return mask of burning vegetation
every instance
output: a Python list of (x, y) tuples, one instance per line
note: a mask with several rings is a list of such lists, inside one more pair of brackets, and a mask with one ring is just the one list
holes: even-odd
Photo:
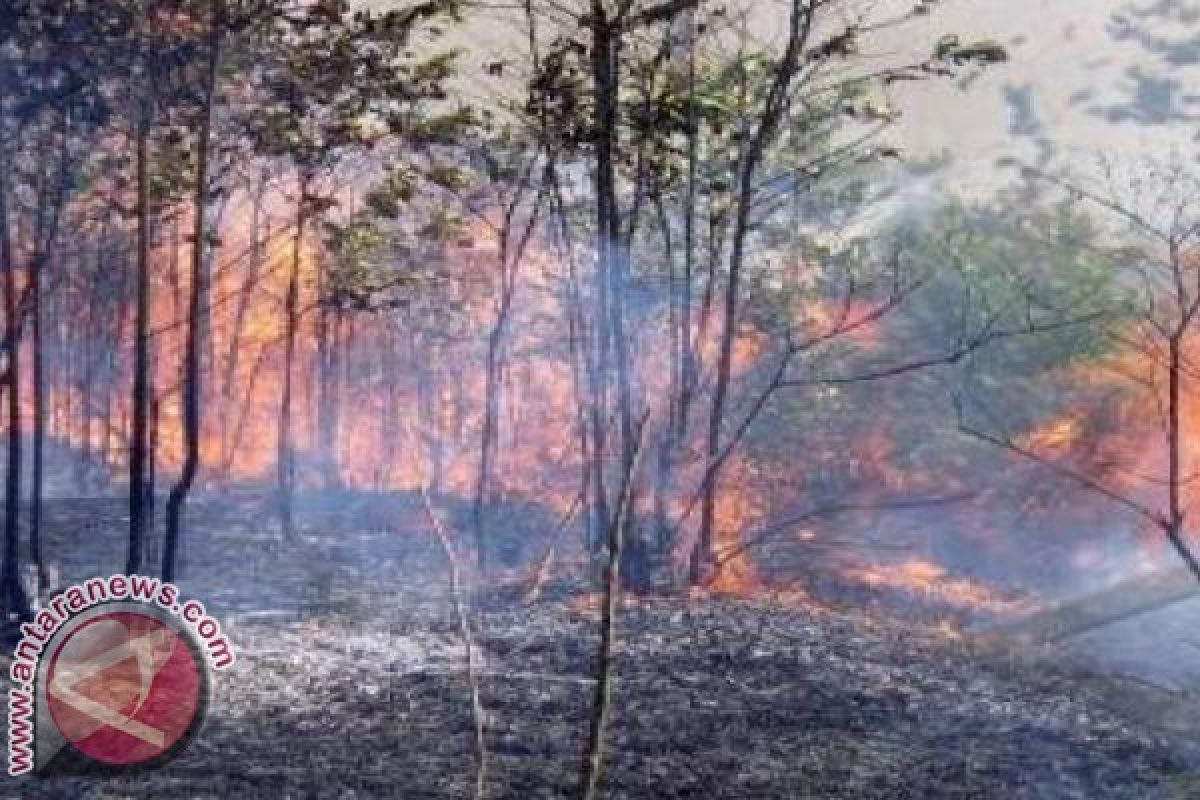
[[(946, 778), (937, 742), (964, 735), (964, 722), (1032, 735), (1068, 766), (1034, 774), (1020, 796), (1133, 797), (1187, 760), (1124, 707), (1082, 721), (1100, 685), (1042, 661), (1030, 667), (1030, 688), (973, 648), (977, 631), (1043, 618), (1062, 597), (1180, 562), (1200, 581), (1189, 514), (1198, 500), (1200, 406), (1192, 402), (1200, 291), (1200, 213), (1195, 166), (1144, 162), (1103, 190), (1028, 166), (989, 200), (877, 214), (900, 151), (880, 141), (903, 111), (892, 84), (971, 80), (1010, 61), (1003, 45), (946, 34), (913, 57), (875, 55), (876, 34), (937, 15), (932, 1), (882, 21), (852, 2), (762, 4), (693, 2), (527, 2), (488, 11), (458, 2), (389, 3), (151, 0), (66, 4), (19, 0), (0, 22), (0, 391), (7, 460), (0, 607), (10, 628), (31, 616), (63, 572), (148, 573), (207, 589), (249, 640), (247, 687), (224, 705), (215, 740), (228, 742), (243, 723), (279, 734), (262, 676), (290, 673), (271, 656), (270, 634), (286, 639), (316, 692), (334, 695), (339, 719), (359, 713), (382, 749), (384, 697), (458, 773), (441, 785), (483, 796), (648, 796), (649, 774), (675, 774), (683, 751), (729, 767), (739, 743), (716, 741), (694, 713), (708, 707), (734, 739), (747, 714), (768, 715), (770, 736), (746, 737), (754, 765), (728, 796), (1005, 797), (1005, 781), (1025, 768), (1013, 742), (976, 741), (986, 758)], [(306, 660), (358, 614), (369, 662), (341, 684)], [(238, 797), (311, 788), (293, 766), (218, 782)], [(458, 41), (484, 25), (504, 30), (505, 57), (476, 65)], [(530, 746), (526, 678), (557, 735)], [(798, 784), (766, 740), (800, 751), (814, 784)], [(583, 767), (564, 785), (561, 748), (577, 739)], [(678, 725), (668, 761), (640, 738)], [(645, 706), (668, 694), (694, 710), (675, 719)], [(679, 784), (690, 797), (712, 777), (706, 765)], [(469, 721), (445, 700), (448, 685), (468, 696)], [(368, 775), (372, 796), (399, 796), (383, 775)], [(921, 758), (908, 790), (887, 775)], [(433, 738), (470, 728), (469, 781), (459, 738)], [(152, 779), (122, 786), (149, 796), (162, 788)], [(1043, 700), (1063, 717), (1037, 722)], [(837, 747), (815, 744), (827, 724)], [(1125, 747), (1144, 762), (1119, 765)]]

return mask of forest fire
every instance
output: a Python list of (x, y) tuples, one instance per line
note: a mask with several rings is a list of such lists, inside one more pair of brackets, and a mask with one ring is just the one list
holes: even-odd
[[(476, 481), (478, 440), (485, 386), (482, 374), (454, 368), (481, 358), (479, 338), (433, 340), (418, 324), (408, 330), (387, 316), (323, 306), (320, 293), (325, 256), (307, 243), (300, 263), (301, 315), (296, 362), (295, 437), (299, 460), (298, 486), (412, 491), (431, 483), (443, 491), (469, 497)], [(207, 481), (269, 482), (274, 468), (282, 374), (280, 306), (292, 244), (286, 236), (232, 222), (253, 217), (241, 206), (231, 209), (221, 246), (214, 256), (214, 295), (205, 350), (212, 376), (204, 391), (226, 411), (205, 421), (200, 451)], [(516, 288), (529, 304), (513, 324), (509, 349), (522, 355), (503, 370), (502, 438), (497, 461), (497, 495), (531, 499), (563, 514), (573, 507), (578, 490), (578, 392), (569, 367), (552, 348), (568, 310), (553, 287), (565, 267), (545, 249), (531, 251)], [(706, 590), (719, 594), (750, 597), (771, 591), (743, 538), (767, 519), (766, 484), (793, 484), (813, 467), (803, 459), (780, 460), (768, 468), (778, 474), (764, 483), (761, 467), (739, 455), (728, 462), (715, 506), (715, 570)], [(151, 308), (158, 395), (157, 457), (160, 469), (170, 475), (182, 461), (180, 393), (173, 369), (184, 343), (183, 304), (188, 278), (178, 272), (189, 247), (178, 241), (157, 251), (168, 272)], [(119, 390), (71, 383), (53, 396), (54, 418), (66, 421), (74, 447), (106, 458), (110, 469), (123, 466), (123, 442), (111, 434), (128, 420), (128, 397)], [(890, 566), (865, 564), (845, 570), (847, 579), (994, 613), (1017, 613), (1023, 608), (931, 562), (913, 560)], [(867, 481), (875, 495), (899, 496), (933, 487), (936, 477), (897, 466), (896, 445), (885, 423), (877, 422), (863, 427), (844, 449), (859, 480)], [(1090, 436), (1078, 414), (1047, 421), (1021, 438), (1022, 445), (1046, 455), (1077, 453)], [(483, 287), (496, 251), (485, 230), (474, 230), (470, 247), (449, 250), (446, 257)], [(746, 375), (770, 358), (765, 335), (748, 328), (734, 341), (734, 374)], [(666, 353), (655, 347), (641, 347), (634, 367), (648, 393), (667, 393)], [(853, 323), (853, 342), (859, 348), (876, 349), (886, 336), (880, 323)], [(467, 301), (464, 311), (473, 326), (492, 325), (493, 309), (481, 298)], [(674, 555), (680, 570), (691, 545), (685, 536)], [(855, 321), (870, 313), (867, 306), (856, 304), (846, 318)], [(810, 314), (829, 324), (832, 311), (818, 304)], [(701, 356), (710, 362), (717, 354), (711, 338)], [(671, 505), (678, 514), (687, 498), (686, 490)], [(694, 486), (700, 477), (693, 466), (687, 475)], [(686, 526), (694, 538), (694, 517)]]
[(751, 554), (744, 549), (743, 535), (762, 517), (761, 502), (752, 495), (753, 482), (747, 464), (739, 460), (732, 465), (729, 471), (731, 488), (721, 493), (717, 502), (716, 552), (717, 570), (714, 580), (705, 588), (715, 593), (750, 597), (764, 590), (764, 586)]
[[(1200, 611), (1200, 385), (1200, 181), (1188, 87), (1194, 22), (1171, 4), (1093, 14), (1027, 0), (1004, 4), (611, 0), (486, 3), (408, 0), (8, 0), (0, 13), (0, 436), (4, 450), (0, 614), (0, 672), (11, 673), (10, 776), (20, 797), (196, 797), (663, 798), (1136, 798), (1197, 795), (1195, 618)], [(98, 575), (205, 599), (205, 614), (147, 661), (135, 595), (66, 624), (73, 590)], [(203, 695), (203, 660), (185, 658), (219, 619), (238, 647), (237, 679), (164, 739), (178, 691), (132, 705), (74, 680), (156, 689), (169, 662)], [(1095, 142), (1113, 160), (1089, 169), (1065, 138), (1108, 124), (1157, 152), (1178, 126), (1181, 156), (1123, 171), (1115, 141)], [(104, 761), (132, 730), (159, 750), (139, 765)], [(65, 686), (81, 699), (66, 727), (50, 696)]]
[(1034, 607), (1029, 601), (1005, 596), (974, 581), (951, 576), (943, 567), (924, 560), (911, 559), (895, 564), (849, 567), (842, 570), (845, 576), (872, 589), (886, 589), (902, 593), (915, 601), (942, 604), (959, 611), (985, 612), (992, 615), (1005, 616), (1029, 611)]
[[(482, 373), (456, 367), (481, 360), (484, 341), (472, 336), (432, 338), (412, 307), (410, 325), (386, 315), (326, 305), (321, 293), (329, 258), (313, 240), (302, 245), (294, 418), (299, 487), (413, 491), (429, 484), (467, 498), (475, 488), (485, 385)], [(220, 246), (213, 255), (213, 296), (204, 351), (211, 378), (203, 387), (209, 402), (225, 411), (205, 419), (199, 453), (207, 482), (270, 482), (274, 468), (283, 366), (279, 350), (284, 331), (280, 308), (294, 243), (284, 228), (267, 221), (284, 213), (277, 209), (248, 209), (246, 197), (232, 200)], [(566, 267), (546, 246), (534, 243), (517, 283), (517, 293), (528, 300), (512, 323), (507, 348), (517, 354), (502, 370), (501, 438), (496, 460), (496, 496), (524, 497), (565, 515), (576, 503), (580, 469), (577, 377), (554, 347), (570, 311), (558, 287)], [(1151, 435), (1153, 407), (1134, 394), (1113, 411), (1072, 411), (1041, 423), (1015, 441), (1024, 449), (1132, 487), (1128, 472), (1161, 470), (1162, 454)], [(798, 485), (815, 464), (795, 457), (757, 466), (739, 454), (726, 464), (715, 504), (714, 571), (706, 589), (717, 594), (751, 597), (772, 591), (744, 538), (769, 517), (768, 484)], [(182, 462), (182, 417), (176, 365), (184, 345), (187, 244), (175, 233), (154, 252), (166, 273), (152, 297), (150, 328), (154, 333), (157, 424), (155, 453), (160, 471), (173, 474)], [(55, 428), (77, 450), (117, 471), (125, 465), (123, 430), (129, 422), (129, 397), (111, 377), (100, 383), (86, 372), (52, 384), (51, 415)], [(848, 580), (993, 614), (1017, 614), (1026, 607), (974, 582), (956, 577), (943, 565), (916, 559), (889, 565), (872, 564), (870, 557), (842, 572)], [(937, 476), (898, 466), (897, 446), (887, 425), (880, 421), (861, 427), (843, 449), (856, 474), (880, 498), (922, 493), (937, 484)], [(443, 256), (472, 288), (462, 308), (467, 324), (485, 329), (494, 322), (494, 309), (485, 297), (497, 249), (486, 228), (474, 228), (469, 247), (451, 247)], [(658, 346), (639, 346), (633, 369), (648, 395), (669, 394), (668, 354)], [(732, 361), (735, 376), (749, 376), (772, 358), (766, 335), (748, 326), (735, 338)], [(863, 323), (871, 308), (857, 301), (845, 314), (852, 344), (865, 351), (879, 350), (888, 336), (882, 322)], [(676, 570), (683, 571), (697, 521), (690, 517), (675, 551)], [(838, 312), (818, 302), (803, 315), (827, 326)], [(1129, 449), (1136, 432), (1145, 441), (1136, 457), (1121, 453), (1125, 471), (1113, 470), (1114, 453)], [(1188, 441), (1200, 435), (1200, 412), (1189, 408), (1184, 420)], [(1076, 384), (1108, 386), (1107, 370), (1087, 377), (1072, 372)], [(716, 338), (701, 339), (699, 357), (710, 363), (717, 357)], [(685, 484), (670, 503), (676, 514), (683, 512), (690, 490)], [(701, 478), (695, 461), (683, 471), (693, 487)], [(1074, 565), (1095, 562), (1085, 542)], [(131, 335), (127, 317), (121, 336)]]

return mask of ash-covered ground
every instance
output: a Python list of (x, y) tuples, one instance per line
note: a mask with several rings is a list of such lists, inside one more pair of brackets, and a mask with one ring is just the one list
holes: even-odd
[[(602, 798), (948, 798), (1140, 800), (1200, 797), (1200, 761), (1194, 741), (1199, 713), (1189, 696), (1089, 672), (1049, 654), (983, 652), (962, 635), (889, 617), (797, 600), (695, 598), (628, 601), (619, 615), (614, 706)], [(476, 753), (471, 698), (445, 555), (415, 514), (393, 509), (381, 515), (362, 505), (307, 509), (302, 541), (285, 545), (265, 532), (258, 498), (229, 496), (197, 502), (187, 545), (183, 588), (221, 618), (240, 660), (218, 677), (207, 727), (182, 757), (162, 769), (122, 778), (5, 779), (3, 798), (460, 798), (473, 796)], [(482, 699), (487, 712), (488, 798), (573, 797), (579, 775), (594, 684), (598, 623), (578, 579), (567, 576), (531, 605), (497, 591), (472, 597)], [(117, 570), (123, 556), (121, 503), (90, 500), (52, 503), (48, 549), (62, 560), (66, 581)]]

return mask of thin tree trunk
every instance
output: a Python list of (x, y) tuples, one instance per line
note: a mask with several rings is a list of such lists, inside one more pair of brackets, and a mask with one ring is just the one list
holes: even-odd
[(632, 501), (632, 488), (637, 478), (636, 474), (641, 451), (641, 436), (646, 420), (644, 416), (635, 429), (635, 441), (633, 457), (628, 471), (624, 472), (614, 518), (608, 527), (607, 556), (601, 614), (601, 637), (596, 685), (593, 698), (579, 794), (580, 800), (594, 800), (603, 771), (605, 748), (605, 737), (611, 710), (611, 698), (615, 669), (613, 652), (616, 635), (616, 616), (619, 605), (621, 581), (620, 572), (623, 554), (624, 532), (627, 526), (625, 518)]
[[(3, 568), (0, 572), (0, 594), (6, 614), (26, 616), (30, 613), (30, 602), (20, 581), (18, 544), (19, 540), (20, 490), (22, 460), (21, 455), (20, 390), (20, 323), (18, 317), (17, 291), (8, 206), (9, 194), (9, 170), (7, 144), (0, 141), (0, 268), (3, 272), (3, 285), (5, 318), (4, 327), (5, 341), (9, 343), (7, 377), (7, 464), (4, 513), (5, 535)], [(0, 106), (0, 123), (5, 119)]]
[[(737, 212), (728, 279), (724, 300), (721, 337), (713, 399), (709, 420), (706, 443), (706, 456), (709, 463), (715, 462), (721, 450), (721, 433), (732, 368), (732, 347), (736, 332), (740, 279), (748, 221), (748, 202), (740, 202)], [(703, 491), (699, 534), (691, 562), (690, 572), (693, 583), (703, 582), (714, 560), (713, 547), (718, 477), (713, 473)]]
[(556, 169), (552, 165), (546, 174), (550, 186), (554, 213), (557, 220), (554, 239), (560, 260), (567, 268), (565, 297), (568, 341), (570, 350), (573, 390), (576, 401), (576, 423), (580, 457), (580, 474), (584, 489), (585, 529), (589, 550), (594, 553), (602, 546), (601, 527), (593, 506), (592, 475), (595, 467), (591, 454), (591, 404), (595, 396), (596, 379), (592, 353), (588, 340), (573, 242), (560, 182)]
[(280, 416), (277, 445), (277, 476), (278, 510), (282, 534), (287, 539), (294, 537), (293, 500), (295, 473), (295, 462), (292, 425), (293, 377), (298, 321), (298, 299), (303, 240), (307, 218), (308, 192), (309, 185), (307, 175), (302, 175), (299, 180), (299, 196), (296, 215), (296, 227), (293, 241), (292, 258), (285, 298), (285, 328), (283, 376), (280, 403)]
[(500, 386), (500, 374), (503, 364), (503, 349), (516, 286), (516, 264), (509, 264), (509, 240), (511, 221), (511, 212), (500, 234), (499, 263), (500, 293), (496, 309), (496, 319), (489, 334), (485, 359), (485, 382), (483, 415), (480, 438), (480, 457), (472, 508), (472, 528), (475, 541), (477, 565), (481, 575), (486, 570), (485, 530), (485, 507), (489, 500), (493, 455), (498, 439), (498, 421)]
[(45, 252), (39, 252), (33, 259), (29, 275), (31, 330), (31, 370), (33, 407), (30, 499), (29, 504), (29, 532), (31, 556), (36, 570), (39, 591), (48, 587), (48, 576), (45, 566), (41, 535), (41, 524), (44, 490), (44, 450), (46, 421), (45, 374), (43, 330), (42, 273), (46, 256)]
[(42, 287), (43, 275), (58, 237), (58, 227), (66, 195), (69, 164), (68, 141), (70, 127), (69, 116), (63, 115), (57, 176), (53, 179), (46, 178), (39, 193), (35, 249), (29, 272), (30, 313), (32, 317), (31, 360), (33, 405), (32, 444), (32, 466), (30, 500), (30, 545), (38, 581), (38, 591), (47, 587), (49, 578), (45, 565), (41, 537), (41, 525), (44, 489), (44, 447), (46, 432), (46, 406), (45, 352), (43, 332), (43, 306)]
[(682, 333), (679, 278), (676, 268), (673, 237), (667, 212), (660, 193), (656, 192), (656, 203), (664, 247), (664, 259), (668, 275), (668, 324), (670, 344), (668, 387), (669, 417), (659, 436), (653, 492), (653, 508), (656, 552), (658, 557), (664, 555), (670, 546), (669, 531), (668, 499), (673, 478), (675, 452), (679, 444), (681, 401), (685, 371), (682, 338), (687, 338)]
[(1200, 563), (1184, 539), (1184, 517), (1183, 500), (1181, 495), (1184, 479), (1182, 475), (1182, 432), (1180, 419), (1182, 406), (1181, 378), (1183, 366), (1183, 343), (1184, 327), (1169, 338), (1167, 439), (1168, 459), (1168, 515), (1164, 528), (1171, 544), (1193, 574), (1200, 580)]
[(207, 71), (205, 78), (204, 99), (197, 141), (197, 161), (194, 203), (194, 234), (183, 388), (184, 460), (179, 478), (169, 493), (166, 509), (166, 525), (162, 564), (162, 579), (169, 581), (175, 580), (177, 551), (182, 527), (184, 507), (199, 467), (200, 409), (200, 327), (202, 323), (202, 305), (207, 293), (205, 270), (206, 209), (209, 198), (209, 152), (220, 49), (220, 33), (223, 22), (223, 5), (221, 0), (212, 0)]
[[(99, 338), (99, 326), (97, 322), (97, 309), (100, 304), (100, 290), (104, 268), (103, 253), (107, 238), (107, 223), (101, 227), (95, 255), (95, 272), (90, 284), (85, 323), (82, 334), (78, 337), (80, 394), (80, 422), (82, 441), (76, 476), (76, 484), (81, 491), (86, 491), (90, 484), (94, 456), (92, 435), (93, 419), (92, 407), (95, 381), (99, 360), (95, 343)], [(70, 384), (68, 384), (68, 401), (70, 398)], [(68, 420), (70, 415), (68, 406)]]
[(149, 390), (149, 312), (150, 279), (149, 272), (150, 214), (148, 147), (150, 121), (148, 109), (143, 108), (139, 114), (136, 137), (137, 223), (137, 257), (135, 287), (135, 316), (131, 435), (129, 445), (129, 532), (125, 572), (130, 575), (139, 574), (142, 564), (142, 552), (147, 526), (146, 516), (147, 500), (147, 449)]
[[(260, 236), (263, 200), (265, 192), (266, 178), (264, 172), (256, 189), (253, 204), (251, 227), (251, 254), (246, 276), (240, 288), (229, 337), (224, 366), (224, 373), (221, 383), (222, 392), (220, 416), (222, 429), (222, 480), (228, 480), (233, 457), (233, 407), (242, 345), (241, 341), (250, 304), (253, 288), (257, 282), (263, 262), (263, 245), (264, 237)], [(270, 240), (269, 227), (264, 240)]]
[(697, 30), (694, 9), (688, 16), (688, 100), (687, 123), (687, 167), (684, 215), (684, 254), (683, 273), (679, 289), (679, 322), (678, 345), (680, 349), (680, 377), (675, 441), (680, 444), (687, 434), (691, 402), (696, 380), (692, 325), (692, 297), (695, 262), (695, 209), (699, 142), (699, 124), (696, 111), (696, 44)]
[(162, 555), (158, 547), (159, 539), (155, 535), (155, 502), (158, 467), (157, 458), (159, 447), (159, 435), (161, 428), (161, 403), (159, 395), (152, 391), (150, 396), (149, 423), (147, 442), (145, 484), (145, 514), (144, 521), (146, 536), (144, 541), (146, 560), (154, 564)]
[(499, 378), (499, 352), (503, 335), (504, 320), (507, 315), (506, 303), (502, 301), (500, 315), (489, 335), (485, 365), (484, 403), (480, 439), (480, 457), (472, 507), (472, 529), (475, 543), (477, 567), (481, 576), (486, 569), (485, 505), (489, 502), (492, 456), (497, 437)]
[[(597, 264), (595, 310), (595, 381), (591, 406), (593, 506), (600, 530), (606, 530), (610, 525), (604, 461), (607, 454), (607, 426), (609, 363), (612, 342), (611, 317), (613, 256), (615, 241), (615, 190), (614, 137), (616, 121), (616, 93), (612, 26), (603, 0), (592, 0), (590, 17), (592, 37), (592, 67), (594, 88), (596, 143), (596, 166), (594, 178)], [(592, 542), (593, 552), (598, 554), (604, 543), (598, 538)]]
[(747, 238), (750, 232), (750, 211), (754, 194), (754, 180), (768, 142), (775, 136), (787, 107), (789, 93), (798, 70), (814, 12), (813, 7), (803, 0), (793, 0), (790, 15), (788, 41), (764, 102), (762, 114), (738, 163), (737, 202), (729, 263), (729, 271), (724, 299), (721, 335), (713, 402), (710, 413), (706, 445), (707, 461), (711, 464), (703, 494), (699, 535), (692, 555), (690, 573), (693, 582), (702, 582), (715, 561), (713, 550), (716, 499), (720, 470), (721, 436), (732, 370), (732, 352), (738, 324), (740, 282)]

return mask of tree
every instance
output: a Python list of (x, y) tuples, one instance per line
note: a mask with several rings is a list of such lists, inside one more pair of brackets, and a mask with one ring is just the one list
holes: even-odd
[(225, 0), (212, 0), (208, 3), (205, 42), (198, 83), (199, 96), (193, 133), (195, 164), (192, 205), (193, 223), (190, 278), (182, 396), (183, 414), (184, 461), (180, 473), (167, 498), (161, 573), (165, 581), (175, 580), (178, 547), (186, 502), (199, 467), (200, 410), (200, 336), (202, 304), (207, 302), (208, 288), (204, 266), (208, 232), (206, 214), (211, 193), (209, 166), (214, 107), (217, 102), (218, 80), (222, 50), (229, 34), (230, 19)]
[(437, 115), (427, 115), (427, 105), (446, 99), (444, 84), (453, 71), (452, 53), (418, 54), (410, 48), (413, 38), (430, 33), (438, 21), (456, 16), (458, 3), (446, 1), (421, 3), (384, 12), (352, 11), (346, 2), (326, 3), (280, 16), (273, 32), (269, 59), (260, 74), (259, 106), (248, 114), (248, 125), (263, 154), (288, 160), (295, 172), (295, 214), (291, 260), (285, 299), (284, 359), (277, 443), (277, 484), (279, 517), (285, 538), (294, 535), (292, 508), (296, 468), (292, 415), (295, 351), (300, 319), (299, 294), (306, 232), (338, 201), (336, 191), (325, 184), (346, 157), (378, 146), (389, 137), (417, 138), (436, 134)]
[(1191, 376), (1189, 348), (1200, 313), (1200, 211), (1195, 200), (1200, 183), (1194, 171), (1177, 156), (1169, 159), (1147, 159), (1131, 164), (1104, 164), (1107, 187), (1099, 188), (1029, 167), (1021, 168), (1025, 178), (1066, 191), (1074, 202), (1084, 201), (1116, 222), (1117, 246), (1109, 249), (1112, 268), (1131, 289), (1126, 308), (1114, 304), (1105, 330), (1115, 346), (1134, 355), (1131, 377), (1150, 408), (1155, 408), (1164, 464), (1143, 478), (1143, 466), (1106, 464), (1102, 470), (1079, 467), (1007, 432), (991, 430), (964, 421), (960, 427), (970, 436), (1001, 447), (1043, 465), (1128, 510), (1161, 533), (1190, 572), (1200, 581), (1200, 561), (1188, 540), (1186, 524), (1193, 457), (1188, 448), (1186, 386)]
[[(20, 584), (18, 566), (22, 457), (20, 344), (26, 315), (34, 316), (33, 370), (35, 415), (31, 542), (40, 583), (47, 578), (41, 554), (40, 525), (45, 404), (42, 327), (42, 276), (59, 231), (59, 224), (68, 199), (76, 155), (71, 142), (77, 129), (89, 125), (96, 108), (86, 80), (90, 16), (55, 13), (54, 5), (35, 0), (12, 3), (0, 23), (0, 136), (0, 267), (3, 276), (5, 324), (2, 346), (7, 362), (4, 376), (7, 395), (7, 456), (4, 563), (0, 575), (0, 602), (7, 613), (21, 615), (29, 612), (29, 600)], [(33, 239), (24, 249), (14, 243), (19, 228), (13, 222), (21, 212), (21, 188), (33, 189), (33, 209), (25, 209), (32, 219)], [(16, 262), (23, 250), (26, 256), (23, 270), (29, 279), (18, 295)]]
[[(183, 148), (185, 131), (179, 129), (176, 115), (187, 102), (186, 70), (199, 44), (190, 30), (171, 23), (175, 4), (150, 0), (135, 0), (129, 3), (114, 2), (109, 5), (126, 24), (108, 33), (101, 46), (110, 57), (110, 92), (117, 103), (129, 108), (126, 138), (133, 141), (136, 248), (133, 366), (128, 468), (129, 472), (129, 526), (126, 574), (137, 574), (141, 570), (145, 540), (153, 523), (153, 459), (150, 449), (150, 410), (152, 394), (150, 316), (151, 290), (151, 247), (158, 208), (180, 199), (184, 175), (172, 174), (166, 163), (175, 157), (184, 169), (192, 165), (187, 158), (192, 154)], [(160, 128), (168, 133), (159, 144), (154, 140)], [(160, 144), (162, 156), (156, 159), (153, 145)]]

